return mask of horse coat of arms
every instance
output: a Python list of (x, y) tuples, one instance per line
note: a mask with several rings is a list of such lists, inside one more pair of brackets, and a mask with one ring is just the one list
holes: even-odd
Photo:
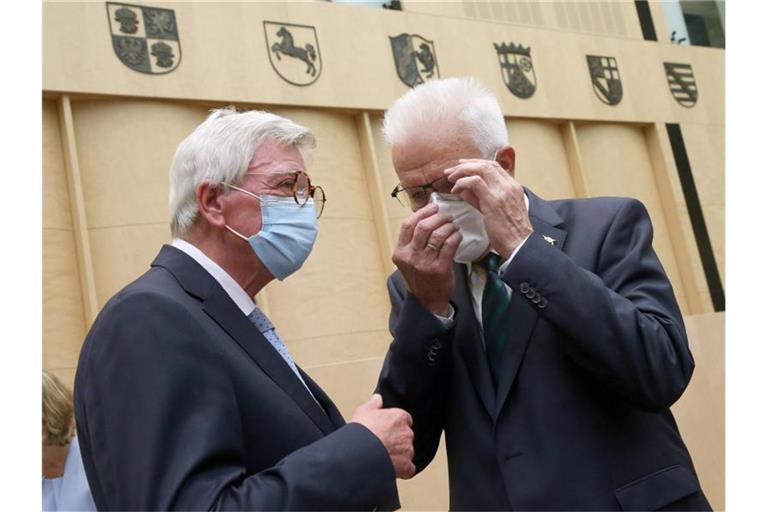
[(587, 55), (587, 62), (592, 82), (593, 88), (598, 98), (604, 103), (611, 106), (616, 105), (621, 101), (623, 94), (623, 90), (618, 68), (615, 57)]
[(664, 65), (671, 93), (678, 103), (683, 107), (690, 108), (696, 104), (698, 97), (698, 91), (691, 64), (671, 63), (664, 62)]
[(322, 67), (319, 45), (315, 28), (310, 26), (268, 21), (263, 21), (265, 36), (270, 62), (275, 72), (288, 83), (298, 86), (306, 86), (312, 84), (319, 78)]
[(402, 82), (412, 88), (432, 78), (439, 78), (440, 76), (434, 44), (430, 41), (416, 34), (408, 34), (404, 33), (394, 37), (389, 36), (394, 57), (397, 73)]
[(500, 43), (493, 43), (498, 55), (502, 77), (508, 89), (516, 96), (522, 99), (530, 98), (535, 92), (537, 83), (532, 61), (530, 47), (526, 48), (522, 45)]
[(181, 60), (181, 48), (175, 14), (172, 9), (107, 2), (106, 7), (114, 52), (122, 63), (136, 71), (148, 74), (164, 74), (176, 70)]

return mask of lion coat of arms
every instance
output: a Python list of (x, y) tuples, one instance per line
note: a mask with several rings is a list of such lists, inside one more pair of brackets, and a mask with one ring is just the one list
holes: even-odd
[(171, 9), (107, 2), (107, 13), (114, 52), (122, 63), (136, 71), (149, 74), (164, 74), (176, 70), (181, 60), (181, 48), (175, 14)]

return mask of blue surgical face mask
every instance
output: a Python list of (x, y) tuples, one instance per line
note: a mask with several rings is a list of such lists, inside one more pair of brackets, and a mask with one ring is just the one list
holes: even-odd
[(262, 227), (260, 231), (250, 237), (246, 237), (229, 226), (224, 225), (229, 231), (248, 242), (255, 253), (266, 267), (278, 280), (282, 280), (298, 270), (306, 260), (312, 250), (318, 231), (315, 206), (311, 198), (302, 206), (298, 205), (293, 197), (266, 195), (255, 195), (246, 190), (230, 185), (225, 185), (256, 198), (261, 202)]

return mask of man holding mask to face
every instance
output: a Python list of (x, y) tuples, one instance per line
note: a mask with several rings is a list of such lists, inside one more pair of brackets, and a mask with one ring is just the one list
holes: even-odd
[(411, 417), (400, 409), (382, 409), (378, 394), (357, 409), (347, 425), (328, 395), (297, 365), (271, 322), (252, 299), (272, 279), (285, 279), (300, 268), (312, 251), (325, 201), (323, 190), (311, 183), (303, 158), (315, 144), (311, 131), (289, 120), (266, 112), (217, 109), (179, 145), (171, 167), (170, 200), (174, 241), (162, 247), (150, 270), (112, 297), (96, 319), (81, 350), (75, 385), (76, 416), (85, 469), (98, 510), (333, 510), (394, 509), (399, 507), (395, 477), (408, 478), (414, 473)]
[(509, 144), (503, 115), (494, 96), (474, 80), (453, 78), (428, 82), (402, 96), (385, 114), (384, 131), (400, 183), (391, 194), (414, 212), (402, 224), (393, 258), (398, 270), (388, 280), (392, 309), (389, 327), (395, 337), (385, 360), (378, 387), (386, 406), (402, 407), (413, 415), (415, 465), (419, 472), (433, 459), (442, 432), (446, 432), (451, 510), (709, 510), (692, 463), (669, 408), (685, 390), (694, 367), (680, 313), (670, 284), (652, 248), (652, 226), (644, 206), (635, 199), (614, 198), (544, 201), (515, 180), (515, 152)]

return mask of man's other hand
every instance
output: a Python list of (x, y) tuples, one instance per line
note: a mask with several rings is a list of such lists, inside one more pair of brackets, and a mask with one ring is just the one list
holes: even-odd
[(370, 399), (357, 408), (350, 419), (350, 423), (354, 422), (365, 426), (380, 440), (387, 450), (398, 478), (409, 479), (415, 474), (415, 467), (412, 461), (414, 454), (413, 442), (414, 434), (411, 428), (412, 424), (412, 416), (402, 409), (396, 408), (382, 409), (383, 400), (380, 394), (374, 394)]

